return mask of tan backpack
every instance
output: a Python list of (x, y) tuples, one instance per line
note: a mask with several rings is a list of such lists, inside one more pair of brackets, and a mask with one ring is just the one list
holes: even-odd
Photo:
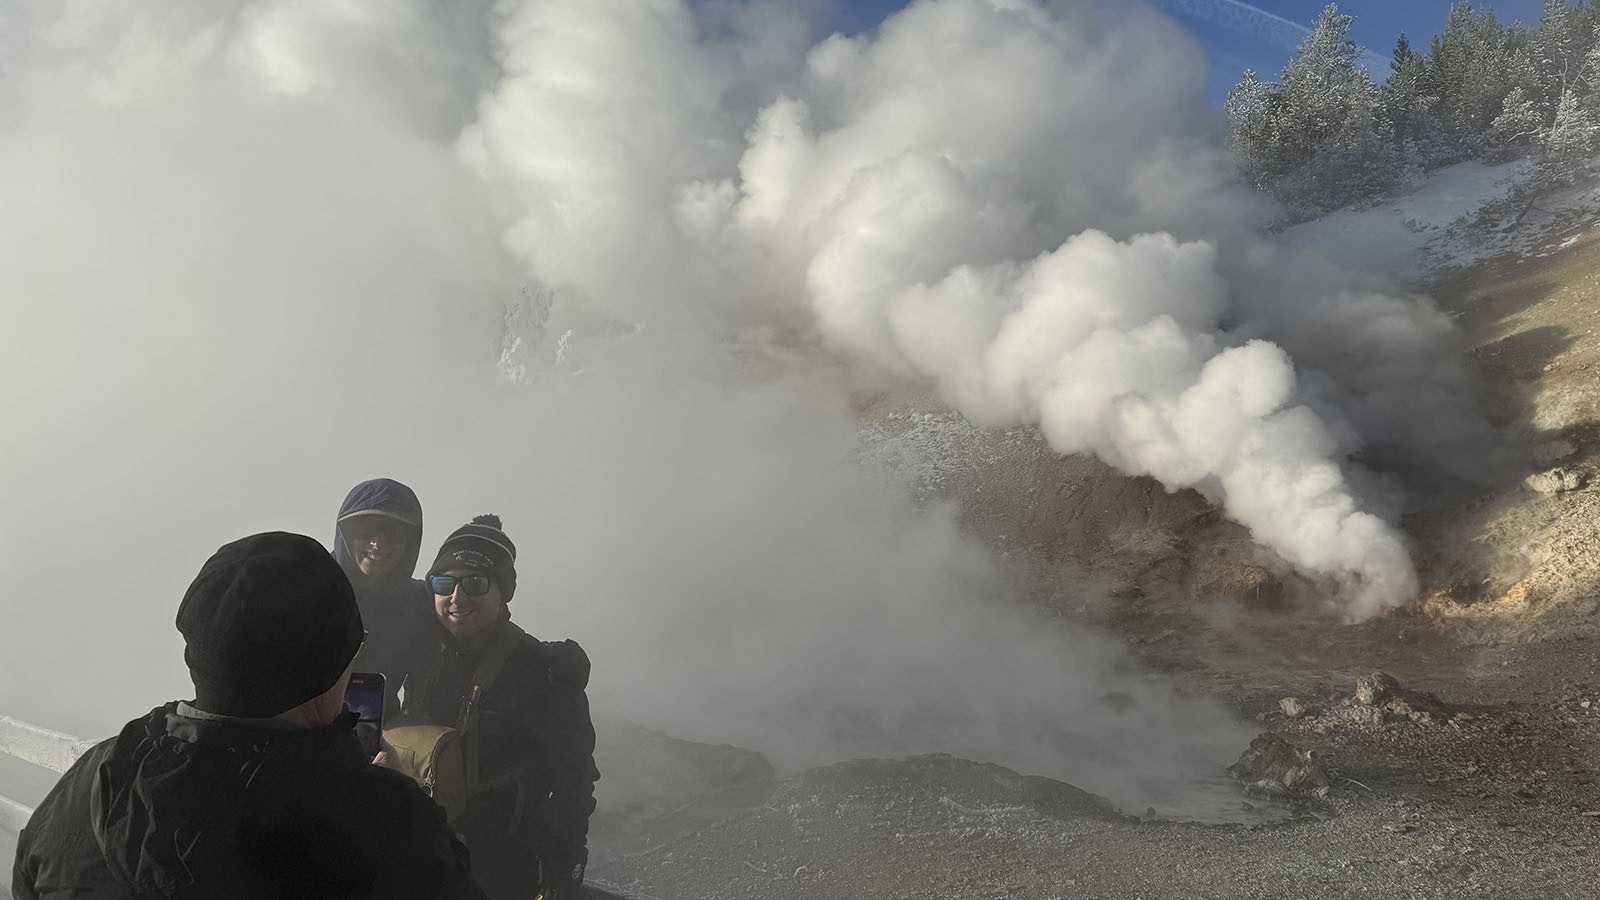
[(454, 726), (403, 721), (383, 731), (384, 738), (395, 750), (395, 767), (411, 777), (444, 809), (448, 820), (454, 822), (465, 812), (468, 798), (490, 786), (480, 780), (478, 769), (477, 723), (479, 702), (525, 635), (520, 627), (507, 622), (475, 669), (468, 698)]
[(394, 766), (411, 777), (442, 807), (450, 821), (456, 821), (465, 811), (468, 795), (463, 734), (456, 727), (432, 725), (398, 725), (384, 731), (384, 738), (394, 749)]

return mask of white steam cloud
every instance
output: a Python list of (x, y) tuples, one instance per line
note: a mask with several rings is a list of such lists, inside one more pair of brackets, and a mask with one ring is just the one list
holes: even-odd
[[(0, 357), (0, 550), (12, 579), (0, 652), (12, 669), (59, 673), (48, 696), (0, 688), (0, 711), (89, 735), (188, 689), (171, 617), (187, 580), (215, 546), (248, 532), (282, 527), (328, 538), (337, 501), (354, 481), (387, 474), (415, 486), (426, 508), (425, 557), (450, 528), (477, 512), (498, 512), (521, 549), (516, 619), (542, 637), (576, 636), (596, 659), (593, 705), (688, 738), (745, 743), (792, 767), (861, 755), (944, 750), (1061, 777), (1135, 807), (1168, 804), (1239, 751), (1246, 733), (1217, 708), (1130, 672), (1104, 640), (1041, 625), (1010, 608), (1015, 576), (939, 507), (919, 510), (907, 485), (860, 463), (858, 427), (838, 385), (863, 367), (931, 387), (979, 425), (1036, 424), (1053, 445), (1204, 492), (1296, 567), (1341, 586), (1351, 616), (1404, 600), (1415, 578), (1394, 517), (1408, 466), (1474, 435), (1442, 319), (1422, 304), (1257, 241), (1258, 201), (1230, 184), (1200, 95), (1200, 54), (1168, 19), (1131, 4), (940, 1), (916, 3), (869, 35), (822, 40), (797, 4), (613, 0), (354, 6), (287, 0), (161, 4), (36, 0), (0, 12), (0, 324), (14, 348)], [(1056, 591), (1093, 590), (1063, 573)]]
[[(1428, 307), (1324, 272), (1249, 238), (1260, 209), (1225, 178), (1226, 166), (1204, 129), (1199, 95), (1172, 86), (1200, 84), (1198, 56), (1161, 20), (1134, 10), (1111, 22), (1082, 6), (945, 0), (911, 5), (870, 37), (832, 37), (810, 51), (794, 79), (745, 93), (775, 95), (746, 121), (724, 102), (733, 95), (727, 47), (700, 48), (681, 5), (651, 4), (651, 17), (573, 11), (563, 3), (522, 3), (502, 35), (510, 68), (464, 146), (480, 168), (524, 202), (509, 241), (537, 278), (572, 303), (654, 326), (680, 317), (687, 303), (725, 323), (760, 307), (809, 307), (822, 338), (855, 359), (935, 384), (946, 400), (979, 425), (1037, 424), (1060, 452), (1092, 452), (1124, 471), (1200, 490), (1301, 571), (1343, 584), (1349, 614), (1358, 618), (1408, 599), (1417, 585), (1403, 537), (1387, 519), (1399, 503), (1385, 483), (1348, 462), (1353, 454), (1429, 444), (1437, 420), (1470, 422), (1457, 377), (1436, 349), (1448, 326)], [(578, 14), (584, 41), (606, 52), (576, 56), (567, 37)], [(1373, 332), (1381, 332), (1382, 383), (1372, 381)], [(1409, 422), (1403, 415), (1419, 396), (1438, 402)], [(666, 65), (615, 67), (608, 61), (645, 56)]]

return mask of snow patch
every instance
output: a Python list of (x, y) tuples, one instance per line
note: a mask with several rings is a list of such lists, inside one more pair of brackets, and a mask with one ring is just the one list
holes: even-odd
[[(1467, 162), (1448, 167), (1427, 178), (1412, 193), (1363, 209), (1344, 209), (1284, 230), (1283, 241), (1290, 246), (1315, 249), (1342, 264), (1371, 271), (1377, 270), (1403, 277), (1418, 272), (1420, 268), (1439, 269), (1480, 260), (1484, 255), (1462, 239), (1447, 240), (1453, 225), (1475, 218), (1486, 205), (1505, 199), (1529, 167), (1525, 161), (1497, 165)], [(1424, 266), (1425, 255), (1432, 263)]]
[(1361, 209), (1345, 209), (1286, 229), (1281, 237), (1286, 245), (1314, 249), (1344, 265), (1420, 283), (1446, 271), (1500, 256), (1545, 256), (1571, 246), (1600, 221), (1600, 179), (1590, 179), (1528, 199), (1512, 200), (1518, 187), (1535, 173), (1531, 160), (1492, 165), (1474, 161), (1450, 166), (1431, 175), (1410, 193)]

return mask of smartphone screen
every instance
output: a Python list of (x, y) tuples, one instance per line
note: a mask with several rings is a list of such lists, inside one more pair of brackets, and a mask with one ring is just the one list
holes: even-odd
[(356, 734), (369, 758), (379, 753), (385, 695), (385, 679), (381, 673), (356, 672), (351, 675), (345, 695), (345, 706), (358, 715)]

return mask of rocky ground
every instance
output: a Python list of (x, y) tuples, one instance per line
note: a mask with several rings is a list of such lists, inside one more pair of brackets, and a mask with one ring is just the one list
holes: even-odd
[[(692, 745), (612, 722), (602, 730), (603, 770), (639, 773), (638, 783), (611, 787), (629, 803), (604, 806), (596, 820), (592, 872), (614, 885), (660, 898), (921, 897), (1096, 898), (1298, 897), (1583, 898), (1600, 897), (1600, 483), (1600, 335), (1600, 236), (1564, 240), (1545, 257), (1488, 263), (1441, 279), (1433, 292), (1459, 322), (1485, 386), (1487, 408), (1512, 447), (1506, 477), (1479, 495), (1410, 516), (1425, 592), (1412, 605), (1360, 626), (1345, 625), (1305, 596), (1304, 587), (1192, 494), (1168, 494), (1152, 481), (1114, 477), (1092, 460), (1056, 460), (1025, 433), (994, 434), (961, 455), (1008, 474), (961, 498), (971, 522), (1006, 548), (1042, 552), (1068, 546), (1114, 588), (1102, 602), (1041, 594), (1035, 603), (1050, 615), (1117, 633), (1141, 663), (1229, 706), (1287, 744), (1257, 747), (1280, 765), (1246, 773), (1230, 803), (1263, 812), (1256, 821), (1206, 824), (1118, 809), (1072, 786), (948, 756), (852, 761), (781, 778), (752, 751)], [(960, 461), (923, 459), (925, 482), (960, 495)], [(893, 428), (928, 413), (882, 400), (868, 402), (870, 418)]]
[[(1318, 787), (1301, 784), (1289, 818), (1256, 825), (1205, 825), (1120, 814), (1095, 798), (1064, 784), (945, 756), (843, 763), (782, 780), (766, 777), (707, 792), (623, 837), (612, 835), (594, 868), (613, 883), (661, 897), (741, 898), (835, 896), (914, 898), (931, 896), (1156, 898), (1223, 897), (1593, 897), (1600, 853), (1600, 795), (1593, 751), (1600, 736), (1600, 689), (1553, 680), (1546, 691), (1512, 691), (1515, 699), (1468, 688), (1479, 700), (1469, 704), (1399, 692), (1369, 704), (1340, 689), (1261, 714), (1263, 729), (1307, 749)], [(1593, 648), (1564, 647), (1579, 665), (1600, 662)], [(1240, 804), (1269, 803), (1268, 795), (1241, 794)]]

